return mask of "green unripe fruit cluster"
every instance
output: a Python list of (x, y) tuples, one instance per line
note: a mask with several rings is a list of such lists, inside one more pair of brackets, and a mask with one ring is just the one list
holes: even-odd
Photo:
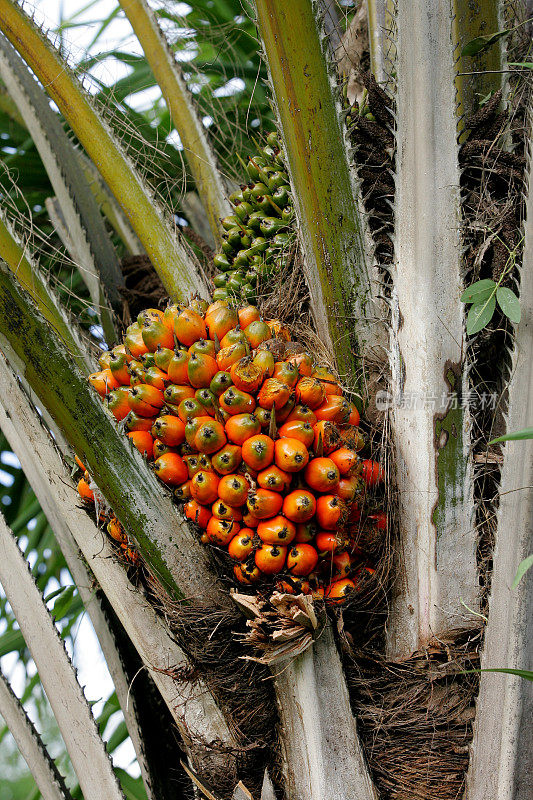
[(267, 137), (267, 143), (259, 155), (249, 159), (245, 166), (250, 182), (229, 196), (235, 212), (221, 220), (223, 231), (223, 241), (220, 252), (214, 257), (214, 264), (219, 271), (214, 277), (214, 300), (234, 297), (253, 304), (257, 298), (258, 281), (270, 278), (284, 268), (288, 262), (286, 252), (294, 237), (293, 223), (294, 213), (289, 184), (276, 134), (271, 132)]

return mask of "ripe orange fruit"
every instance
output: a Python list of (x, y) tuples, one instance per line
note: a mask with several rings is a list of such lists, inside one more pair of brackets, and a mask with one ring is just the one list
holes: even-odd
[(187, 368), (189, 384), (196, 388), (201, 388), (208, 387), (218, 370), (217, 362), (211, 356), (199, 353), (193, 353), (189, 358)]
[[(138, 416), (132, 411), (130, 411), (124, 419), (124, 427), (126, 432), (130, 432), (139, 430), (150, 431), (153, 426), (153, 422), (152, 419)], [(129, 409), (129, 402), (128, 407)]]
[(174, 337), (173, 332), (168, 329), (161, 319), (153, 319), (155, 320), (146, 321), (141, 324), (141, 331), (143, 340), (149, 352), (155, 352), (158, 346), (170, 348), (174, 347)]
[(191, 488), (191, 492), (194, 499), (203, 505), (211, 505), (218, 497), (218, 486), (220, 479), (215, 473), (204, 470), (200, 470), (192, 476)]
[(260, 487), (273, 491), (282, 492), (286, 490), (290, 485), (292, 477), (290, 473), (285, 472), (275, 465), (272, 464), (260, 472), (257, 477), (257, 481)]
[(219, 519), (232, 519), (238, 521), (242, 521), (242, 514), (240, 510), (225, 503), (222, 499), (218, 499), (212, 505), (211, 509), (213, 516)]
[(304, 475), (305, 480), (311, 489), (318, 492), (330, 492), (335, 490), (339, 482), (340, 476), (338, 468), (330, 458), (322, 457), (311, 459), (307, 466)]
[(189, 353), (184, 350), (177, 350), (173, 355), (168, 365), (168, 376), (170, 381), (175, 384), (186, 384), (188, 381), (188, 369)]
[(199, 339), (203, 339), (207, 338), (207, 334), (206, 325), (203, 318), (196, 312), (190, 309), (185, 309), (175, 318), (174, 325), (174, 332), (178, 340), (187, 347), (190, 347), (193, 343)]
[(254, 470), (260, 471), (268, 466), (272, 463), (274, 456), (274, 443), (271, 438), (262, 434), (249, 437), (242, 445), (242, 457), (246, 464)]
[(177, 500), (184, 502), (188, 501), (192, 499), (191, 486), (191, 480), (186, 481), (174, 490), (174, 495)]
[(230, 373), (233, 383), (237, 389), (250, 393), (255, 393), (260, 386), (263, 380), (263, 371), (258, 365), (254, 364), (250, 357), (244, 357), (231, 366)]
[(315, 409), (315, 414), (319, 420), (325, 420), (339, 424), (346, 424), (351, 413), (351, 408), (350, 404), (344, 397), (337, 395), (327, 395), (326, 399), (319, 407)]
[(173, 452), (171, 452), (159, 457), (154, 463), (154, 471), (158, 478), (167, 485), (177, 486), (185, 482), (188, 478), (188, 469), (180, 455)]
[(360, 422), (360, 414), (357, 408), (354, 403), (351, 403), (351, 412), (347, 422), (350, 425), (357, 427)]
[(107, 398), (107, 406), (117, 421), (121, 421), (130, 415), (131, 409), (129, 399), (132, 389), (129, 387), (120, 387), (117, 389), (112, 391)]
[(297, 543), (311, 543), (319, 531), (315, 520), (311, 520), (307, 522), (296, 524), (296, 535), (294, 541)]
[(129, 397), (129, 403), (131, 410), (140, 416), (149, 417), (155, 416), (165, 403), (165, 398), (162, 391), (154, 387), (147, 384), (140, 384), (132, 388)]
[(313, 445), (316, 456), (328, 455), (338, 447), (340, 442), (340, 435), (337, 426), (329, 421), (320, 420), (313, 426), (314, 436), (314, 441)]
[(185, 440), (185, 424), (181, 419), (173, 415), (162, 415), (157, 418), (152, 427), (151, 431), (153, 437), (158, 439), (168, 446), (175, 447), (181, 445)]
[(364, 481), (368, 487), (374, 487), (384, 479), (384, 473), (379, 463), (373, 460), (367, 459), (362, 462), (362, 476)]
[(119, 521), (113, 516), (108, 523), (106, 527), (108, 534), (116, 541), (120, 543), (127, 541), (127, 537)]
[(276, 362), (273, 377), (287, 384), (291, 388), (295, 387), (298, 382), (299, 375), (297, 366), (287, 361), (283, 361), (279, 362)]
[(260, 423), (254, 415), (250, 413), (241, 413), (230, 417), (226, 423), (225, 429), (228, 439), (235, 444), (239, 445), (243, 445), (246, 440), (258, 434), (261, 429)]
[(215, 344), (212, 340), (206, 339), (200, 339), (194, 342), (188, 349), (188, 355), (197, 354), (207, 355), (213, 358), (216, 356), (216, 351)]
[(253, 566), (249, 566), (245, 563), (243, 564), (236, 564), (234, 567), (234, 575), (237, 581), (246, 585), (252, 584), (258, 581), (261, 577), (261, 573), (254, 562)]
[(135, 431), (128, 433), (128, 436), (140, 453), (150, 459), (153, 457), (154, 451), (153, 445), (155, 444), (151, 434), (147, 431)]
[(189, 385), (179, 385), (171, 384), (164, 390), (164, 401), (173, 409), (178, 409), (181, 402), (186, 399), (192, 399), (195, 395), (194, 389)]
[(225, 504), (233, 508), (237, 508), (245, 504), (247, 499), (250, 487), (248, 482), (243, 475), (235, 474), (230, 474), (221, 478), (218, 487), (218, 496)]
[(300, 420), (295, 420), (288, 422), (286, 422), (280, 427), (278, 432), (280, 437), (299, 439), (308, 449), (313, 444), (315, 437), (315, 433), (312, 425), (308, 422), (304, 422)]
[(261, 407), (269, 410), (273, 408), (280, 409), (286, 404), (289, 399), (291, 391), (289, 386), (285, 383), (275, 378), (267, 378), (264, 382), (258, 394), (258, 402)]
[(347, 511), (345, 502), (336, 495), (322, 495), (317, 499), (316, 516), (318, 525), (325, 530), (334, 530), (345, 522), (347, 517)]
[(259, 319), (250, 323), (244, 330), (245, 335), (252, 348), (255, 349), (263, 342), (272, 338), (271, 330), (267, 324)]
[(318, 420), (316, 415), (308, 406), (300, 404), (296, 404), (292, 410), (287, 418), (286, 422), (298, 420), (300, 421), (309, 422), (313, 427), (317, 422)]
[(228, 552), (231, 558), (237, 561), (245, 561), (250, 556), (253, 551), (253, 541), (254, 531), (249, 528), (241, 528), (239, 532), (230, 542), (228, 546)]
[(241, 329), (245, 329), (248, 325), (260, 319), (260, 313), (257, 307), (252, 305), (250, 305), (238, 310), (239, 325)]
[(184, 509), (185, 517), (199, 525), (202, 529), (206, 529), (209, 522), (212, 517), (211, 511), (194, 500), (191, 500), (185, 504)]
[(253, 396), (233, 387), (231, 387), (219, 396), (220, 407), (232, 415), (247, 413), (251, 413), (255, 410), (256, 402)]
[(130, 374), (128, 368), (129, 359), (125, 353), (113, 351), (112, 357), (109, 361), (109, 368), (111, 371), (115, 380), (121, 385), (130, 385)]
[(309, 458), (309, 454), (304, 444), (296, 438), (282, 438), (275, 441), (275, 462), (278, 467), (286, 472), (292, 473), (302, 470), (307, 465)]
[(77, 490), (81, 498), (85, 501), (90, 502), (94, 502), (94, 495), (87, 482), (83, 477), (78, 482), (77, 486)]
[(325, 598), (327, 602), (339, 604), (344, 602), (355, 589), (357, 585), (351, 580), (347, 578), (334, 582), (325, 588)]
[(127, 353), (136, 358), (148, 352), (148, 349), (143, 339), (140, 327), (138, 323), (134, 323), (127, 328), (124, 343)]
[(248, 350), (246, 344), (240, 342), (222, 349), (218, 351), (216, 358), (218, 369), (221, 371), (225, 371), (229, 372), (232, 366), (248, 355)]
[(296, 489), (285, 496), (282, 508), (282, 514), (294, 523), (301, 523), (306, 522), (311, 519), (314, 515), (317, 505), (315, 497), (312, 493), (304, 489)]
[(264, 543), (271, 544), (280, 544), (287, 545), (292, 542), (296, 534), (296, 527), (292, 522), (280, 514), (272, 518), (260, 521), (257, 526), (257, 532), (260, 538)]
[(356, 452), (345, 446), (341, 446), (329, 454), (329, 458), (335, 463), (341, 476), (352, 475), (359, 463), (359, 458)]
[(334, 553), (339, 549), (340, 545), (334, 532), (325, 530), (322, 530), (317, 533), (315, 540), (315, 546), (320, 556), (324, 556), (329, 553)]
[(120, 382), (116, 380), (110, 368), (107, 368), (103, 370), (92, 374), (88, 376), (88, 380), (91, 385), (98, 393), (101, 397), (105, 397), (110, 392), (120, 386)]
[(234, 520), (217, 519), (216, 517), (212, 516), (207, 525), (206, 531), (208, 539), (214, 544), (224, 547), (236, 536), (239, 531), (240, 525)]
[(308, 576), (314, 569), (318, 562), (318, 553), (311, 544), (302, 543), (293, 545), (290, 549), (287, 558), (287, 567), (291, 574), (297, 576)]
[(361, 485), (360, 478), (356, 475), (348, 477), (341, 477), (336, 490), (337, 495), (342, 499), (348, 502), (353, 501)]
[(288, 357), (286, 360), (291, 363), (297, 366), (299, 374), (306, 377), (311, 376), (313, 371), (313, 360), (311, 355), (307, 352), (302, 352)]
[(353, 560), (350, 554), (346, 551), (334, 555), (332, 561), (333, 571), (333, 575), (335, 579), (345, 578), (349, 575), (353, 568)]
[(287, 547), (280, 546), (276, 544), (273, 545), (264, 543), (255, 551), (255, 563), (262, 573), (269, 575), (279, 573), (284, 567), (287, 555)]
[(281, 509), (283, 500), (279, 493), (260, 488), (250, 494), (247, 501), (248, 510), (258, 519), (265, 519), (270, 518), (277, 514)]
[(206, 316), (206, 325), (209, 333), (209, 337), (214, 340), (216, 336), (220, 342), (227, 333), (238, 325), (238, 316), (235, 310), (225, 305), (213, 310), (208, 309)]
[(272, 353), (266, 350), (260, 350), (253, 356), (253, 364), (260, 368), (262, 372), (263, 378), (272, 376), (275, 368), (275, 361)]

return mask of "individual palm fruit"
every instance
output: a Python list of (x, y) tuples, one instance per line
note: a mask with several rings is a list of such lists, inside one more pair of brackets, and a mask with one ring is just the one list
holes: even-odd
[[(326, 602), (340, 604), (371, 579), (387, 519), (375, 499), (385, 475), (377, 461), (359, 456), (363, 441), (358, 429), (359, 417), (331, 370), (315, 365), (312, 356), (289, 339), (289, 332), (279, 320), (262, 320), (258, 309), (246, 303), (236, 309), (226, 300), (216, 300), (209, 305), (169, 306), (164, 312), (149, 308), (127, 332), (124, 345), (101, 357), (101, 371), (90, 380), (135, 446), (152, 465), (155, 475), (172, 490), (175, 501), (183, 504), (185, 516), (196, 525), (204, 544), (225, 550), (235, 566), (234, 579), (247, 585), (266, 582), (325, 597)], [(267, 170), (267, 160), (253, 159), (252, 172), (257, 171), (251, 198), (279, 179), (280, 168)], [(77, 487), (82, 498), (93, 508), (90, 476), (84, 473)], [(246, 228), (228, 219), (228, 233), (237, 228), (246, 239)], [(365, 564), (364, 581), (356, 578), (356, 569)], [(130, 560), (137, 557), (126, 537), (125, 544), (132, 552)]]

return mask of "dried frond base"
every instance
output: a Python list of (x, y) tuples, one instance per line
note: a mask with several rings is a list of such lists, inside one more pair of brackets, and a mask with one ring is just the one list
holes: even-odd
[(440, 641), (434, 641), (424, 650), (401, 662), (387, 662), (380, 656), (364, 651), (349, 651), (345, 661), (352, 702), (358, 722), (358, 728), (370, 770), (383, 800), (459, 800), (463, 795), (475, 709), (475, 702), (480, 676), (469, 672), (479, 667), (480, 630), (471, 630)]

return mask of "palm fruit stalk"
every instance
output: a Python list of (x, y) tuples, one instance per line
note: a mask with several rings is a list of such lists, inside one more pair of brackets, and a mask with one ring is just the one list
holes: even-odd
[[(173, 490), (175, 498), (205, 544), (222, 551), (237, 583), (272, 585), (285, 592), (304, 592), (337, 604), (358, 591), (358, 584), (374, 573), (375, 542), (383, 534), (386, 520), (376, 495), (384, 476), (379, 463), (359, 457), (364, 444), (357, 408), (345, 398), (336, 377), (313, 359), (278, 320), (263, 320), (253, 304), (235, 308), (225, 299), (211, 303), (194, 299), (190, 305), (145, 310), (127, 330), (123, 344), (102, 355), (99, 371), (88, 378), (138, 450), (150, 461), (158, 478)], [(131, 564), (136, 562), (135, 550), (117, 521), (109, 513), (105, 518), (108, 532)], [(79, 483), (80, 496), (89, 504), (94, 501), (90, 475), (84, 474)]]
[(291, 247), (295, 241), (295, 233), (293, 228), (294, 212), (288, 177), (277, 138), (275, 133), (269, 133), (265, 147), (244, 165), (250, 181), (232, 194), (229, 198), (234, 212), (221, 220), (223, 230), (221, 251), (214, 256), (215, 267), (219, 270), (213, 278), (214, 287), (213, 300), (220, 300), (232, 297), (251, 304), (256, 301), (261, 283), (267, 281), (282, 270), (288, 262)]

